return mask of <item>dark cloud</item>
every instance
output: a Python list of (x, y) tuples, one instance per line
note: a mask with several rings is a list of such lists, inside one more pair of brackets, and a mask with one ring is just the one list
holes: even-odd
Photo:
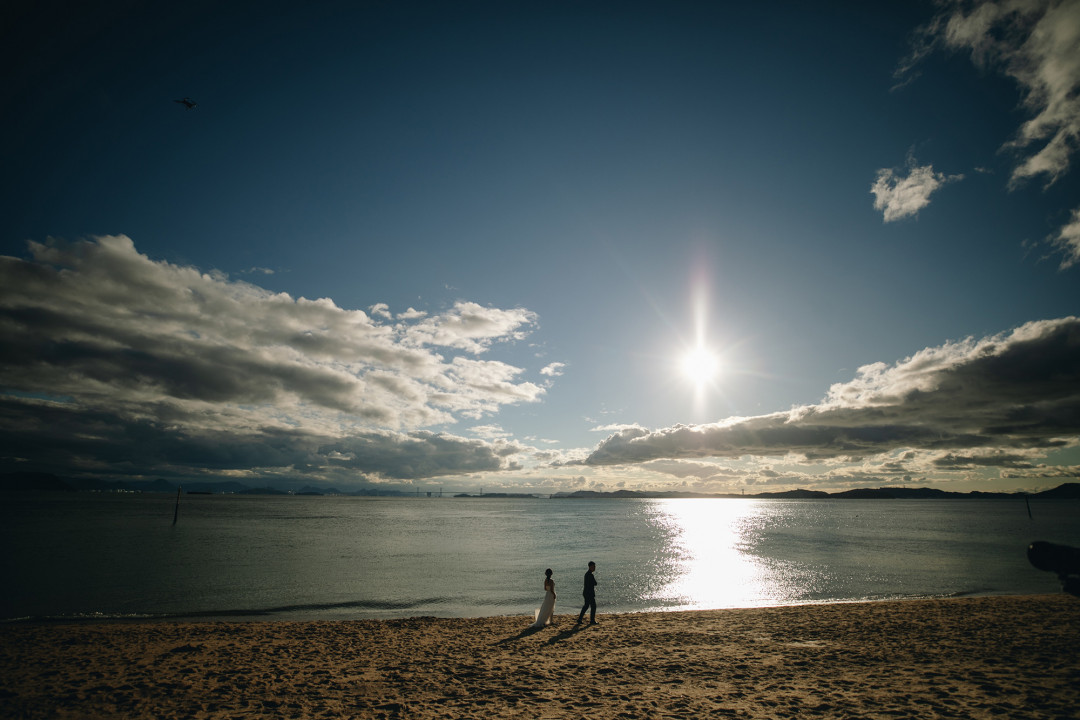
[(644, 468), (651, 471), (682, 478), (692, 477), (702, 481), (709, 480), (729, 480), (742, 477), (743, 473), (724, 467), (709, 463), (674, 460), (658, 460), (647, 463)]
[[(535, 314), (523, 309), (501, 310), (463, 301), (439, 315), (415, 313), (404, 319), (339, 308), (330, 299), (295, 299), (217, 274), (155, 261), (138, 253), (130, 239), (120, 236), (73, 243), (30, 243), (31, 260), (0, 256), (0, 422), (3, 432), (0, 461), (4, 468), (111, 473), (180, 473), (221, 469), (311, 472), (348, 469), (357, 476), (409, 480), (442, 475), (512, 468), (517, 446), (428, 432), (423, 427), (482, 417), (508, 404), (538, 401), (545, 388), (519, 378), (523, 370), (499, 361), (479, 358), (500, 343), (522, 339), (536, 322)], [(329, 458), (320, 448), (330, 448), (349, 462)]]
[(370, 434), (350, 438), (320, 447), (320, 454), (338, 458), (332, 462), (348, 468), (383, 478), (412, 480), (452, 474), (462, 474), (515, 468), (506, 466), (504, 458), (527, 449), (513, 444), (494, 445), (478, 440), (470, 440), (422, 431), (417, 431), (408, 435)]
[(1015, 479), (1048, 478), (1070, 479), (1074, 480), (1080, 476), (1080, 466), (1057, 466), (1039, 465), (1030, 469), (1022, 469), (1006, 471), (1002, 473), (1002, 478)]
[(601, 443), (584, 462), (591, 465), (641, 463), (662, 458), (688, 458), (802, 455), (809, 459), (870, 457), (897, 450), (1044, 449), (1066, 446), (1080, 437), (1080, 320), (1073, 318), (1033, 322), (999, 336), (929, 348), (891, 366), (880, 363), (860, 368), (854, 381), (833, 386), (822, 403), (780, 413), (703, 425), (680, 425), (653, 431), (627, 427)]
[(955, 470), (960, 469), (974, 469), (984, 467), (1015, 468), (1032, 468), (1036, 466), (1028, 457), (1019, 454), (1001, 453), (993, 453), (986, 455), (966, 455), (949, 453), (933, 459), (932, 463), (935, 468)]
[[(380, 481), (417, 479), (516, 468), (507, 458), (527, 449), (511, 443), (491, 443), (424, 431), (401, 433), (386, 431), (358, 432), (343, 438), (317, 435), (300, 429), (266, 427), (245, 431), (238, 423), (232, 429), (226, 417), (219, 423), (227, 427), (212, 431), (197, 428), (191, 423), (175, 425), (176, 411), (168, 407), (143, 407), (148, 417), (134, 418), (74, 407), (68, 403), (0, 395), (0, 456), (9, 471), (31, 463), (36, 470), (78, 475), (163, 475), (172, 476), (219, 471), (242, 471), (253, 476), (278, 474), (285, 468), (297, 476), (331, 473), (335, 478)], [(22, 463), (8, 464), (17, 457)]]

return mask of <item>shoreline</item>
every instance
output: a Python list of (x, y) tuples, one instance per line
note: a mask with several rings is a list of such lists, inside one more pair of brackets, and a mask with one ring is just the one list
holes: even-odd
[[(524, 617), (533, 612), (522, 609), (518, 613), (482, 614), (437, 614), (421, 612), (414, 615), (372, 615), (360, 610), (327, 616), (324, 609), (310, 612), (295, 608), (256, 609), (159, 613), (136, 613), (124, 614), (90, 613), (82, 615), (40, 615), (0, 618), (0, 627), (27, 625), (85, 625), (115, 623), (172, 623), (195, 624), (201, 623), (348, 622), (360, 621), (383, 622), (414, 619), (467, 620), (497, 619), (507, 617)], [(941, 595), (916, 595), (853, 599), (831, 599), (769, 605), (709, 608), (656, 608), (612, 610), (603, 614), (611, 616), (728, 611), (810, 607), (829, 605), (846, 605), (1003, 597), (1036, 597), (1048, 595), (1047, 591), (1035, 592), (976, 592), (972, 591)]]
[(556, 613), (557, 626), (530, 632), (526, 616), (471, 618), (420, 617), (394, 620), (226, 621), (125, 620), (15, 623), (0, 626), (0, 717), (253, 718), (270, 716), (305, 718), (435, 718), (722, 717), (952, 717), (1073, 718), (1080, 703), (1080, 599), (1063, 595), (1013, 595), (622, 614), (598, 613), (599, 625), (574, 627), (575, 614)]

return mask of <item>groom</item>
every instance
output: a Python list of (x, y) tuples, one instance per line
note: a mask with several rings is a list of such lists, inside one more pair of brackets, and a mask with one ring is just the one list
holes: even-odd
[(584, 577), (584, 586), (583, 590), (584, 604), (579, 614), (576, 624), (581, 624), (586, 610), (590, 609), (590, 625), (594, 625), (598, 624), (595, 619), (596, 609), (595, 588), (597, 584), (594, 575), (596, 567), (595, 563), (591, 561), (588, 564), (588, 570)]

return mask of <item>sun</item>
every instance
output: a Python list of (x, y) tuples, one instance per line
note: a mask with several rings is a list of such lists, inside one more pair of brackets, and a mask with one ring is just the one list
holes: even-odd
[(684, 354), (680, 362), (680, 369), (684, 377), (695, 384), (700, 385), (710, 381), (720, 372), (720, 363), (716, 354), (703, 347), (697, 347)]

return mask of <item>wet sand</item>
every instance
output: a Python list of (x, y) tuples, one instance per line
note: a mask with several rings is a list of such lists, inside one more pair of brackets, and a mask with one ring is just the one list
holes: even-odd
[(599, 625), (574, 627), (572, 615), (557, 615), (558, 625), (537, 631), (527, 630), (531, 617), (312, 622), (126, 622), (0, 625), (0, 718), (26, 718), (608, 718), (1080, 718), (1080, 599), (1063, 594), (598, 616)]

